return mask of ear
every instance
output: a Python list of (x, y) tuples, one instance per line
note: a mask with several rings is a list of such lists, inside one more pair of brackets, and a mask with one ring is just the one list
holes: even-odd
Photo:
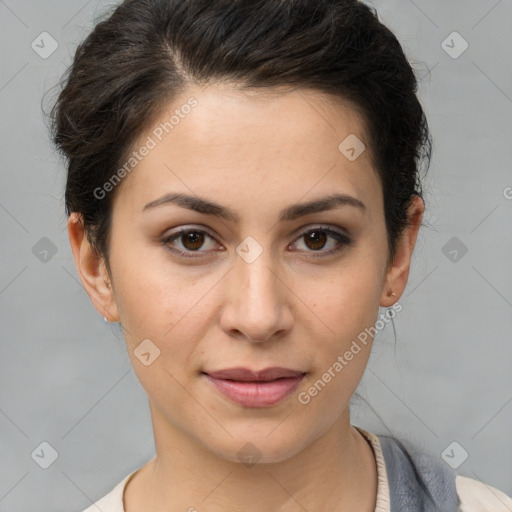
[(410, 269), (411, 259), (424, 212), (424, 201), (418, 196), (414, 196), (408, 210), (409, 225), (405, 227), (403, 232), (397, 243), (397, 248), (394, 260), (388, 268), (384, 282), (380, 305), (383, 307), (389, 307), (398, 301), (406, 286)]
[(68, 233), (75, 263), (82, 283), (93, 304), (97, 311), (109, 321), (114, 322), (119, 320), (118, 310), (112, 286), (104, 260), (93, 248), (87, 239), (83, 226), (82, 216), (76, 212), (72, 212), (68, 220)]

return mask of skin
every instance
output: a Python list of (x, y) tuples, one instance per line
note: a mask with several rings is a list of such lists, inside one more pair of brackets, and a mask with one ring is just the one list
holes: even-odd
[[(298, 394), (308, 390), (363, 331), (376, 323), (380, 307), (390, 307), (398, 300), (406, 286), (412, 255), (424, 209), (423, 200), (415, 197), (409, 210), (410, 225), (402, 234), (394, 261), (389, 266), (382, 189), (368, 149), (351, 162), (337, 148), (350, 133), (365, 141), (364, 124), (354, 108), (312, 91), (242, 93), (234, 87), (219, 84), (202, 88), (191, 86), (168, 106), (154, 125), (164, 121), (192, 95), (199, 103), (118, 185), (114, 202), (109, 276), (103, 259), (90, 248), (76, 213), (69, 216), (68, 231), (75, 262), (84, 287), (101, 315), (121, 323), (134, 371), (148, 395), (155, 438), (156, 456), (136, 473), (125, 490), (124, 501), (127, 512), (202, 510), (211, 512), (247, 510), (251, 512), (321, 510), (373, 512), (375, 506), (377, 474), (372, 448), (350, 423), (349, 402), (364, 373), (371, 350), (372, 339), (306, 406), (298, 401)], [(296, 391), (280, 403), (264, 408), (243, 407), (222, 396), (200, 372), (236, 366), (260, 369), (277, 365), (308, 372)], [(179, 192), (202, 197), (234, 210), (239, 217), (237, 222), (195, 212), (171, 203), (142, 212), (144, 205), (170, 192)], [(347, 194), (364, 202), (365, 209), (345, 205), (288, 221), (278, 222), (279, 211), (288, 206), (317, 199), (333, 193)], [(331, 236), (316, 242), (301, 233), (319, 226), (347, 233), (354, 242), (333, 255), (316, 257), (339, 244)], [(182, 236), (167, 245), (200, 256), (192, 258), (172, 254), (160, 241), (181, 227), (208, 231), (195, 245)], [(142, 364), (133, 351), (148, 337), (161, 353), (149, 366)], [(249, 235), (258, 242), (263, 252), (249, 264), (235, 250)], [(250, 441), (262, 457), (251, 467), (240, 462), (237, 452)], [(138, 148), (152, 132), (148, 130), (133, 148)]]

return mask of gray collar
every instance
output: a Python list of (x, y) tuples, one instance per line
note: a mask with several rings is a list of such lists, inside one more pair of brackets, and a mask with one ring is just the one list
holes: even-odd
[(460, 512), (460, 504), (455, 485), (455, 474), (445, 462), (427, 453), (422, 452), (410, 443), (385, 435), (378, 435), (382, 449), (388, 477), (390, 496), (390, 512)]

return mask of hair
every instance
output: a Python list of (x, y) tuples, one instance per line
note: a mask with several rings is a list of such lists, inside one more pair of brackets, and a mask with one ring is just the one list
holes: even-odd
[(400, 44), (391, 31), (381, 23), (375, 10), (357, 0), (125, 0), (104, 16), (78, 46), (73, 61), (62, 77), (60, 93), (50, 113), (52, 142), (67, 161), (67, 179), (65, 191), (66, 214), (78, 213), (89, 241), (96, 252), (104, 257), (109, 274), (109, 239), (114, 195), (118, 187), (100, 200), (92, 192), (107, 182), (126, 158), (138, 138), (144, 134), (165, 107), (192, 84), (233, 84), (241, 90), (269, 90), (284, 88), (315, 91), (349, 104), (361, 114), (373, 163), (382, 185), (388, 246), (388, 263), (394, 259), (398, 239), (408, 223), (408, 208), (414, 196), (423, 197), (419, 174), (422, 161), (429, 166), (432, 146), (426, 117), (417, 97), (417, 80)]

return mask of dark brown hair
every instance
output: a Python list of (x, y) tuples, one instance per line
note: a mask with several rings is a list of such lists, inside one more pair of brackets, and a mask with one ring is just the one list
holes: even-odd
[(113, 176), (138, 138), (146, 131), (164, 107), (191, 84), (230, 83), (246, 89), (279, 88), (283, 87), (311, 89), (348, 102), (362, 114), (374, 163), (382, 184), (390, 262), (394, 258), (397, 239), (408, 222), (407, 209), (414, 195), (423, 196), (419, 174), (421, 161), (430, 162), (431, 142), (427, 121), (417, 97), (417, 80), (399, 42), (390, 30), (380, 22), (375, 10), (356, 0), (125, 0), (105, 16), (78, 47), (73, 61), (61, 81), (62, 89), (50, 113), (52, 140), (67, 162), (67, 180), (65, 192), (66, 213), (77, 212), (81, 215), (88, 239), (96, 251), (104, 257), (109, 273), (108, 248), (114, 190), (101, 200), (93, 192)]

